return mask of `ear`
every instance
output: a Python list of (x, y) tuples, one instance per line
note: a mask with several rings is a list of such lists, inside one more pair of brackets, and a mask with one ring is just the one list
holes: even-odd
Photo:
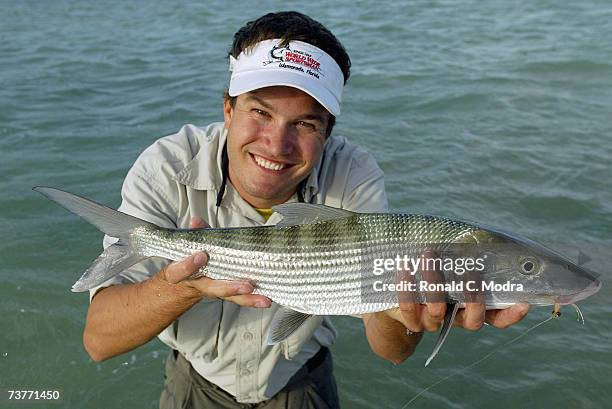
[(232, 107), (229, 99), (224, 99), (223, 107), (224, 117), (224, 125), (225, 129), (229, 129), (230, 127), (231, 121), (233, 114), (233, 109)]

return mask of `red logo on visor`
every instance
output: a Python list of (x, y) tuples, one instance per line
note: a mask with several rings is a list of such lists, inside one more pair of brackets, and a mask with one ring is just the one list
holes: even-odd
[(271, 63), (277, 62), (291, 63), (298, 64), (312, 70), (319, 71), (321, 64), (309, 53), (295, 48), (292, 50), (288, 44), (284, 46), (274, 46), (270, 51), (268, 61), (263, 62), (265, 66)]

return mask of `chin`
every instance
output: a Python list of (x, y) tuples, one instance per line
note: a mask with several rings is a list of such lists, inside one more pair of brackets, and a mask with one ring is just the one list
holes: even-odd
[(248, 192), (250, 196), (261, 200), (278, 203), (282, 203), (287, 200), (285, 198), (286, 196), (288, 198), (292, 196), (284, 191), (278, 191), (277, 189), (271, 190), (273, 189), (263, 189), (259, 188), (257, 189), (253, 189)]

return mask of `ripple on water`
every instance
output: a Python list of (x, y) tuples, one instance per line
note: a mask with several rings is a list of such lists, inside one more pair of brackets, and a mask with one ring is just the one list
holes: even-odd
[[(592, 269), (604, 273), (602, 293), (584, 302), (586, 326), (578, 326), (569, 312), (554, 326), (540, 328), (469, 372), (433, 388), (412, 406), (422, 408), (467, 407), (605, 407), (609, 402), (610, 343), (608, 275), (612, 229), (611, 129), (610, 122), (612, 58), (610, 17), (612, 9), (603, 2), (568, 2), (545, 8), (540, 2), (417, 1), (399, 5), (388, 0), (328, 5), (316, 0), (299, 5), (337, 32), (352, 58), (352, 75), (343, 97), (343, 110), (335, 130), (372, 151), (383, 168), (391, 207), (396, 210), (440, 214), (485, 222), (546, 242), (598, 243), (603, 247), (593, 253)], [(237, 25), (270, 10), (267, 5), (228, 3), (216, 8), (199, 2), (147, 3), (108, 1), (12, 2), (0, 16), (0, 48), (0, 227), (11, 238), (0, 243), (4, 283), (0, 288), (4, 337), (0, 378), (24, 385), (63, 383), (67, 407), (155, 407), (158, 398), (166, 349), (157, 340), (127, 355), (98, 365), (91, 362), (80, 344), (88, 295), (69, 293), (69, 287), (100, 250), (100, 233), (30, 191), (33, 184), (57, 185), (116, 207), (123, 177), (139, 153), (157, 138), (177, 131), (184, 122), (201, 124), (222, 119), (222, 93), (228, 78), (226, 52)], [(373, 356), (363, 336), (362, 324), (355, 320), (346, 325), (340, 320), (340, 335), (333, 353), (343, 406), (360, 409), (379, 407), (398, 408), (422, 388), (470, 363), (529, 326), (522, 324), (507, 331), (453, 332), (439, 358), (427, 370), (421, 367), (436, 337), (429, 333), (409, 362), (395, 367)], [(525, 322), (535, 323), (549, 311), (534, 310)]]

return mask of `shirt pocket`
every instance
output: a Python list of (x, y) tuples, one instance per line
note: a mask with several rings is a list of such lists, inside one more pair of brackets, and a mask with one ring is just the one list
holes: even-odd
[(215, 346), (222, 316), (222, 301), (218, 299), (205, 298), (185, 312), (178, 320), (178, 326), (176, 334), (178, 350), (184, 353), (188, 360), (195, 358), (201, 359), (205, 362), (211, 362), (216, 358), (217, 354), (215, 350)]
[(286, 359), (293, 359), (301, 350), (305, 343), (311, 340), (315, 332), (320, 326), (324, 318), (323, 316), (313, 316), (306, 321), (298, 330), (282, 342), (282, 352)]

